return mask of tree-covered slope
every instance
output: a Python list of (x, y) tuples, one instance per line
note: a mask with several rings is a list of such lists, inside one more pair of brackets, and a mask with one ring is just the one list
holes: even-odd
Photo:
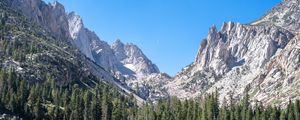
[[(128, 94), (134, 94), (128, 86), (124, 85), (109, 72), (88, 58), (67, 39), (57, 36), (44, 27), (34, 21), (28, 19), (10, 6), (10, 1), (3, 0), (1, 1), (0, 16), (1, 21), (0, 30), (1, 31), (0, 36), (0, 68), (7, 69), (14, 68), (17, 73), (18, 73), (28, 81), (33, 82), (42, 82), (50, 78), (56, 81), (57, 84), (62, 85), (66, 85), (76, 83), (78, 83), (88, 87), (93, 87), (96, 80), (89, 78), (94, 77), (100, 80), (109, 83), (119, 88), (121, 92)], [(134, 95), (140, 102), (144, 101), (138, 96)]]
[(5, 2), (1, 2), (1, 6), (0, 11), (1, 15), (0, 34), (0, 55), (1, 68), (13, 68), (24, 77), (30, 81), (34, 82), (39, 81), (41, 82), (45, 80), (50, 77), (60, 83), (67, 83), (78, 80), (81, 80), (89, 75), (84, 69), (84, 65), (79, 59), (81, 56), (77, 50), (71, 46), (67, 44), (64, 40), (60, 40), (56, 39), (48, 34), (47, 31), (36, 25), (30, 22), (24, 17), (20, 14), (5, 6)]
[[(7, 1), (0, 1), (0, 91), (1, 96), (0, 105), (0, 114), (4, 116), (13, 116), (18, 118), (29, 119), (89, 119), (96, 118), (109, 119), (120, 114), (125, 118), (127, 114), (134, 114), (132, 109), (137, 107), (134, 96), (129, 94), (120, 87), (116, 79), (102, 68), (91, 61), (82, 54), (66, 40), (62, 39), (58, 39), (42, 27), (27, 19), (23, 15), (8, 7)], [(124, 111), (119, 112), (120, 109)]]

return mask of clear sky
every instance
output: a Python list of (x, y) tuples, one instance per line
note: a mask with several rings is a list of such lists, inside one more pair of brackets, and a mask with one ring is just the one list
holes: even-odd
[[(165, 72), (173, 76), (174, 75), (187, 65), (193, 62), (197, 53), (201, 40), (207, 36), (207, 33), (210, 26), (215, 25), (219, 27), (225, 22), (230, 21), (244, 23), (248, 23), (260, 17), (281, 1), (282, 0), (57, 0), (65, 6), (67, 12), (74, 11), (81, 16), (84, 22), (85, 26), (91, 30), (96, 32), (101, 39), (111, 44), (118, 38), (125, 43), (130, 42), (136, 44), (142, 49), (146, 56), (160, 68), (161, 72)], [(55, 0), (46, 0), (45, 1), (51, 2)]]

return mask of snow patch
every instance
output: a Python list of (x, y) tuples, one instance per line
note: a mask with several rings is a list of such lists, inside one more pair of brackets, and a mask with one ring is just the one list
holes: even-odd
[(129, 69), (133, 71), (135, 71), (135, 66), (132, 64), (125, 64), (124, 66)]
[(104, 49), (100, 49), (95, 52), (98, 54)]

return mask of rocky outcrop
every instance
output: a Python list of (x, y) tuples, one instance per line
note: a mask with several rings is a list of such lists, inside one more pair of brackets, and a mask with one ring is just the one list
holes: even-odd
[(284, 48), (291, 38), (293, 38), (293, 34), (286, 30), (271, 26), (253, 26), (243, 25), (236, 23), (228, 22), (230, 23), (224, 23), (219, 33), (214, 25), (209, 31), (207, 39), (203, 42), (207, 44), (200, 49), (195, 62), (197, 65), (198, 70), (204, 70), (206, 69), (214, 72), (218, 75), (222, 75), (230, 70), (235, 67), (244, 65), (249, 63), (250, 69), (255, 69), (263, 67), (277, 51)]
[(237, 23), (228, 22), (223, 25), (218, 32), (215, 26), (210, 28), (208, 37), (201, 43), (201, 47), (194, 63), (187, 68), (183, 73), (178, 74), (175, 78), (167, 87), (170, 88), (169, 92), (174, 95), (181, 92), (176, 91), (176, 89), (184, 93), (187, 92), (185, 97), (194, 97), (207, 92), (216, 89), (220, 90), (220, 96), (224, 97), (232, 92), (236, 93), (237, 96), (243, 94), (245, 86), (253, 80), (255, 76), (259, 73), (270, 60), (288, 44), (289, 40), (294, 37), (292, 33), (284, 29), (273, 26), (258, 26), (244, 25)]
[(121, 63), (125, 68), (119, 70), (123, 70), (122, 75), (123, 75), (127, 78), (126, 79), (125, 83), (138, 93), (139, 95), (145, 99), (152, 101), (167, 97), (168, 93), (163, 89), (162, 90), (162, 86), (166, 84), (166, 82), (170, 80), (171, 78), (170, 76), (164, 73), (160, 73), (160, 72), (157, 66), (151, 62), (137, 46), (131, 43), (127, 44), (122, 43), (120, 40), (116, 40), (111, 46), (118, 61), (122, 62)]
[(84, 26), (82, 20), (78, 14), (77, 16), (75, 12), (70, 12), (72, 13), (68, 14), (68, 20), (69, 32), (71, 37), (73, 41), (72, 41), (80, 50), (83, 53), (89, 58), (92, 60), (94, 60), (94, 58), (92, 54), (92, 51), (90, 43), (91, 43), (91, 39), (90, 41), (88, 34), (86, 33), (89, 32)]
[(115, 55), (120, 62), (127, 68), (134, 72), (137, 75), (143, 76), (155, 73), (160, 73), (160, 72), (157, 66), (150, 61), (136, 45), (129, 43), (131, 44), (123, 44), (120, 40), (116, 40), (111, 46), (114, 51)]
[(65, 10), (63, 5), (57, 2), (52, 3), (54, 4), (49, 5), (44, 2), (40, 0), (13, 0), (11, 1), (10, 2), (12, 7), (17, 10), (24, 14), (24, 15), (35, 23), (37, 23), (43, 26), (53, 34), (53, 36), (57, 37), (59, 39), (69, 39), (69, 33), (68, 20), (66, 15)]
[(118, 79), (125, 87), (128, 86), (133, 87), (133, 82), (140, 82), (139, 89), (135, 90), (142, 96), (146, 98), (151, 95), (154, 95), (149, 93), (153, 87), (150, 88), (145, 86), (155, 86), (153, 85), (149, 85), (151, 81), (162, 80), (162, 78), (171, 78), (165, 74), (161, 74), (157, 66), (150, 61), (136, 45), (132, 44), (124, 44), (119, 40), (111, 46), (106, 42), (101, 40), (95, 33), (85, 27), (81, 18), (75, 12), (67, 13), (66, 12), (63, 5), (57, 2), (51, 4), (47, 4), (40, 0), (13, 0), (9, 2), (11, 7), (19, 11), (27, 17), (27, 18), (48, 30), (53, 36), (61, 40), (65, 40), (72, 45), (76, 47), (88, 58), (93, 61), (98, 65), (102, 67), (106, 72), (103, 71), (97, 72), (91, 68), (97, 76), (101, 76), (106, 79), (108, 75), (103, 75), (109, 73)]
[(296, 0), (282, 2), (265, 16), (249, 25), (244, 25), (232, 22), (224, 23), (219, 32), (215, 26), (211, 27), (207, 38), (203, 40), (194, 63), (188, 66), (171, 81), (165, 87), (171, 95), (177, 96), (181, 98), (197, 97), (218, 90), (220, 99), (227, 98), (231, 95), (237, 100), (240, 100), (247, 92), (253, 101), (260, 101), (269, 104), (282, 104), (287, 103), (289, 99), (299, 99), (300, 96), (298, 91), (299, 73), (298, 67), (299, 65), (299, 39), (298, 41), (300, 20), (299, 11), (300, 2)]
[(296, 0), (288, 0), (290, 1), (286, 1), (282, 2), (271, 10), (271, 11), (264, 16), (258, 20), (250, 24), (255, 25), (265, 25), (269, 24), (281, 27), (286, 29), (290, 31), (296, 32), (298, 31), (300, 27), (300, 1)]
[(299, 38), (299, 34), (297, 34), (280, 53), (265, 66), (263, 71), (257, 75), (257, 79), (252, 81), (249, 85), (250, 90), (249, 88), (250, 93), (252, 93), (253, 97), (253, 99), (261, 101), (265, 101), (268, 103), (274, 103), (279, 104), (288, 103), (288, 100), (293, 100), (300, 99), (299, 92), (298, 88), (300, 87), (299, 82), (300, 77), (299, 64), (300, 49), (299, 44), (300, 43)]

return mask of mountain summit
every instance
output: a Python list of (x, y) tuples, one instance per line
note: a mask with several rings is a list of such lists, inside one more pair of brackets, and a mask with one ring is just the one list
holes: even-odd
[(122, 43), (118, 38), (111, 46), (114, 51), (115, 55), (120, 62), (127, 68), (133, 71), (138, 75), (148, 75), (154, 73), (160, 73), (160, 72), (157, 66), (150, 61), (143, 53), (142, 50), (135, 45), (131, 43), (130, 44), (126, 44)]
[(290, 100), (294, 100), (300, 98), (297, 88), (299, 88), (299, 54), (298, 40), (299, 32), (300, 16), (299, 12), (300, 8), (300, 2), (297, 0), (290, 0), (281, 3), (275, 7), (267, 14), (258, 20), (250, 24), (242, 25), (244, 24), (230, 22), (224, 23), (219, 31), (214, 25), (209, 30), (208, 36), (202, 41), (195, 61), (176, 76), (172, 81), (168, 83), (165, 87), (171, 95), (177, 96), (182, 98), (195, 97), (211, 93), (217, 90), (219, 93), (219, 99), (230, 99), (231, 96), (236, 100), (241, 100), (246, 94), (250, 95), (252, 101), (260, 101), (269, 104), (274, 103), (285, 104)]
[[(146, 78), (152, 78), (157, 75), (163, 75), (167, 77), (169, 76), (165, 74), (161, 74), (157, 66), (150, 61), (144, 54), (141, 49), (137, 46), (131, 43), (129, 44), (125, 44), (118, 40), (112, 45), (110, 45), (106, 42), (102, 40), (92, 31), (86, 28), (80, 16), (75, 13), (76, 12), (66, 13), (63, 5), (58, 2), (55, 2), (51, 4), (47, 4), (40, 0), (13, 0), (8, 2), (11, 7), (17, 10), (23, 14), (29, 19), (38, 24), (42, 26), (50, 32), (55, 38), (63, 40), (74, 46), (89, 59), (94, 62), (115, 77), (126, 86), (132, 87), (133, 85), (131, 81), (137, 81), (142, 82)], [(145, 96), (145, 92), (149, 93), (150, 89), (144, 89), (143, 92), (138, 92), (140, 89), (136, 89), (138, 93), (143, 94), (144, 99), (149, 96)], [(145, 84), (141, 84), (137, 86), (145, 88)]]

